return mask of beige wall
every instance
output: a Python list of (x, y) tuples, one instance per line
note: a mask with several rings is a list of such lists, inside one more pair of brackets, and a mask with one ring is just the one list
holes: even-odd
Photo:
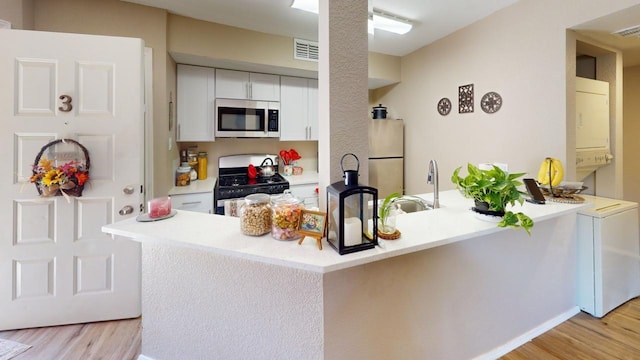
[[(454, 169), (467, 163), (492, 162), (508, 162), (511, 172), (525, 172), (534, 177), (544, 156), (552, 156), (567, 161), (568, 155), (567, 135), (571, 138), (571, 119), (575, 111), (567, 110), (568, 88), (575, 87), (568, 76), (566, 29), (584, 22), (639, 3), (635, 1), (601, 2), (597, 0), (584, 1), (579, 4), (549, 0), (523, 0), (447, 37), (402, 58), (402, 83), (373, 92), (377, 102), (381, 102), (390, 108), (390, 116), (405, 119), (406, 155), (405, 186), (409, 194), (431, 191), (425, 180), (428, 159), (438, 159), (440, 167), (441, 189), (454, 188), (449, 180)], [(475, 84), (475, 111), (469, 114), (458, 114), (458, 85)], [(495, 91), (502, 95), (504, 103), (500, 111), (488, 115), (480, 109), (480, 99), (487, 91)], [(452, 99), (453, 110), (447, 117), (440, 116), (435, 107), (441, 97)]]
[(213, 61), (228, 60), (250, 64), (257, 64), (271, 66), (275, 68), (287, 68), (307, 70), (316, 73), (318, 63), (293, 59), (293, 39), (289, 37), (279, 36), (247, 30), (170, 14), (168, 20), (168, 52), (180, 54), (187, 54), (205, 58)]
[(34, 0), (3, 0), (0, 4), (0, 19), (11, 22), (13, 29), (32, 30), (34, 27)]
[(624, 199), (636, 202), (640, 202), (640, 156), (640, 143), (638, 140), (640, 137), (640, 103), (637, 98), (640, 93), (640, 65), (633, 67), (624, 67), (624, 74), (623, 98), (624, 124), (623, 129), (624, 153), (628, 155), (624, 159)]

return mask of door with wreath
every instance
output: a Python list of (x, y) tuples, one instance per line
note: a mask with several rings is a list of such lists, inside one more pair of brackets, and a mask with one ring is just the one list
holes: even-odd
[(140, 245), (129, 240), (111, 237), (100, 230), (103, 225), (138, 215), (142, 200), (141, 187), (143, 179), (143, 42), (137, 39), (14, 30), (0, 30), (0, 116), (0, 156), (4, 170), (0, 177), (0, 330), (35, 327), (135, 317), (140, 315)]

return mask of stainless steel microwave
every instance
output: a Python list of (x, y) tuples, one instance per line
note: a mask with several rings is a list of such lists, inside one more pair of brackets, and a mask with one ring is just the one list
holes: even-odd
[(229, 99), (216, 99), (215, 104), (215, 136), (220, 138), (225, 137), (244, 137), (253, 138), (270, 137), (274, 138), (280, 135), (280, 120), (279, 116), (280, 106), (279, 102), (260, 101)]

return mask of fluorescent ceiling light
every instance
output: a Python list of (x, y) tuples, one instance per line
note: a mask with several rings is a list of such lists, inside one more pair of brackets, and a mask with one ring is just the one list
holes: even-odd
[[(410, 20), (374, 8), (372, 14), (369, 14), (370, 17), (368, 21), (368, 33), (373, 35), (373, 28), (399, 34), (405, 34), (412, 29), (412, 24)], [(294, 8), (318, 14), (319, 10), (318, 0), (293, 0), (291, 7)]]
[(373, 11), (373, 24), (374, 28), (398, 34), (405, 34), (411, 30), (412, 26), (411, 22), (407, 19), (391, 14), (385, 12), (374, 8)]
[(291, 7), (294, 8), (310, 12), (317, 14), (319, 13), (319, 1), (317, 0), (293, 0)]

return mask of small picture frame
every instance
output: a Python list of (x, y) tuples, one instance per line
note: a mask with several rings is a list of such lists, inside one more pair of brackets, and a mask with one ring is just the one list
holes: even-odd
[(322, 238), (324, 235), (326, 224), (326, 213), (322, 212), (307, 210), (302, 208), (301, 215), (301, 219), (298, 228), (298, 232), (304, 235), (312, 237), (318, 237)]
[(303, 209), (302, 208), (301, 213), (300, 221), (297, 230), (303, 237), (299, 240), (298, 244), (302, 244), (305, 236), (314, 237), (317, 241), (319, 250), (322, 250), (321, 240), (324, 236), (326, 227), (326, 221), (327, 217), (326, 213), (322, 212), (315, 211)]

